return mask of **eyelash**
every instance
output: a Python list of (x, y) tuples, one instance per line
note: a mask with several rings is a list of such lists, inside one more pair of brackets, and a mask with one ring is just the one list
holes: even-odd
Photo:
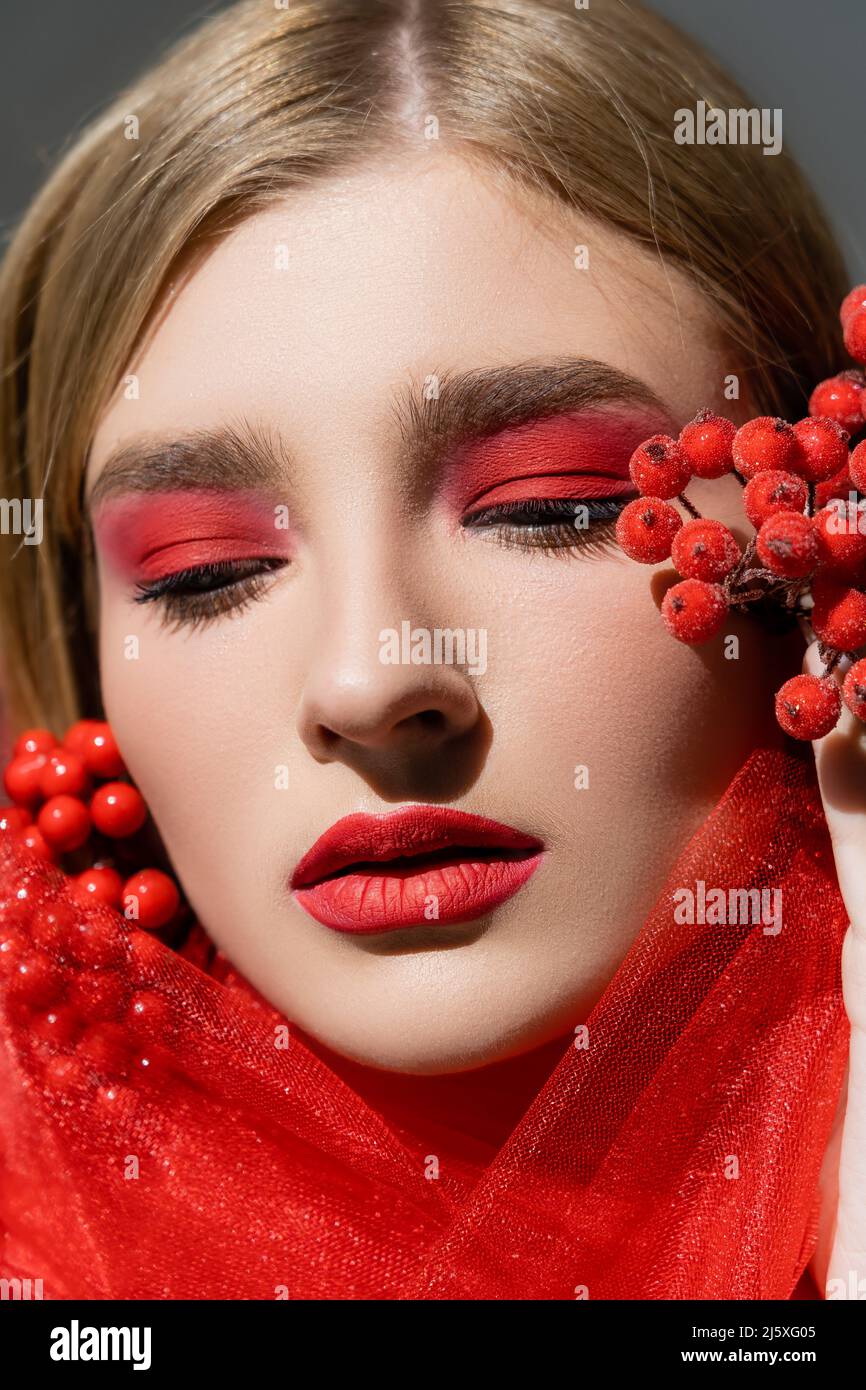
[[(497, 504), (470, 515), (462, 524), (466, 530), (494, 530), (496, 542), (508, 548), (566, 554), (577, 551), (608, 554), (615, 544), (614, 525), (629, 497), (597, 499), (532, 499)], [(135, 603), (154, 603), (160, 606), (162, 619), (170, 626), (198, 628), (228, 613), (239, 614), (262, 596), (272, 576), (287, 566), (287, 560), (277, 557), (214, 562), (182, 570), (155, 580), (136, 584)], [(574, 521), (576, 505), (586, 507), (588, 528), (576, 528)], [(531, 521), (519, 524), (524, 516)]]
[[(497, 504), (474, 513), (464, 521), (464, 529), (495, 530), (495, 540), (506, 548), (532, 550), (569, 555), (577, 551), (599, 555), (610, 553), (615, 544), (614, 528), (617, 518), (631, 497), (592, 499), (529, 499)], [(579, 528), (574, 524), (577, 506), (586, 508), (588, 526)], [(521, 516), (530, 518), (529, 524), (516, 524)]]
[(171, 626), (199, 627), (229, 612), (237, 614), (261, 597), (272, 576), (287, 565), (288, 560), (275, 558), (217, 561), (179, 571), (156, 580), (137, 584), (134, 601), (141, 604), (156, 603), (162, 610), (162, 618)]

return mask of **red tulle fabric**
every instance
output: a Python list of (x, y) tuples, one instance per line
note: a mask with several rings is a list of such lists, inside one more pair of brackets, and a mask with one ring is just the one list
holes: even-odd
[[(452, 1132), (446, 1111), (428, 1109), (431, 1081), (447, 1099), (450, 1079), (392, 1077), (334, 1059), (279, 1016), (219, 959), (199, 929), (182, 952), (173, 952), (106, 909), (84, 907), (71, 895), (66, 877), (5, 838), (0, 848), (0, 940), (6, 941), (0, 1044), (0, 1273), (42, 1280), (45, 1298), (568, 1299), (790, 1298), (811, 1256), (817, 1232), (817, 1180), (844, 1077), (848, 1037), (840, 985), (840, 950), (846, 922), (811, 764), (787, 753), (761, 749), (751, 756), (708, 820), (681, 855), (633, 946), (580, 1032), (535, 1054), (548, 1065), (524, 1111), (488, 1154), (460, 1142), (459, 1081)], [(673, 893), (701, 882), (709, 888), (782, 889), (782, 930), (773, 935), (761, 925), (680, 925)], [(491, 1114), (508, 1115), (507, 1067), (473, 1074), (474, 1106), (488, 1075)], [(142, 992), (149, 995), (135, 1025), (120, 1021)], [(46, 1004), (53, 989), (66, 995), (58, 1011)], [(105, 964), (82, 963), (95, 950)]]

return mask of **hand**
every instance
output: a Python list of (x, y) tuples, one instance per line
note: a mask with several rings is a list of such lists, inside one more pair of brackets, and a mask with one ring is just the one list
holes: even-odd
[[(822, 1297), (866, 1299), (866, 726), (844, 707), (840, 721), (834, 732), (813, 743), (820, 790), (831, 838), (838, 880), (850, 923), (844, 939), (842, 955), (843, 998), (851, 1029), (847, 1088), (828, 1149), (822, 1177), (823, 1211), (819, 1242), (812, 1268)], [(824, 674), (816, 642), (808, 647), (803, 668), (809, 674)]]

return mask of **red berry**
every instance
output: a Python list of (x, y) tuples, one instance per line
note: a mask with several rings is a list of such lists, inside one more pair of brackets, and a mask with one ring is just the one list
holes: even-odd
[(118, 909), (121, 903), (123, 881), (118, 871), (106, 866), (96, 866), (77, 875), (75, 881), (80, 891), (93, 901), (97, 901)]
[(48, 761), (48, 755), (44, 753), (27, 753), (13, 758), (7, 766), (4, 773), (4, 786), (11, 800), (20, 805), (27, 806), (35, 806), (41, 799), (41, 774)]
[(39, 885), (31, 882), (31, 871), (22, 865), (20, 870), (10, 875), (3, 887), (0, 899), (0, 924), (4, 927), (14, 928), (23, 927), (29, 932), (30, 923), (34, 909), (38, 907), (44, 895)]
[(113, 1082), (109, 1084), (99, 1086), (94, 1097), (94, 1102), (105, 1115), (116, 1118), (120, 1116), (127, 1117), (136, 1109), (138, 1102), (135, 1092), (129, 1087)]
[(812, 520), (801, 512), (783, 511), (769, 517), (759, 528), (756, 543), (757, 553), (763, 565), (777, 575), (788, 578), (802, 578), (814, 569), (818, 559), (818, 545)]
[(145, 802), (136, 788), (125, 782), (108, 782), (98, 789), (90, 801), (90, 811), (95, 827), (108, 837), (121, 838), (134, 834), (144, 824), (147, 814)]
[(750, 420), (737, 430), (733, 445), (733, 456), (736, 467), (741, 474), (748, 479), (765, 470), (796, 471), (794, 464), (797, 452), (797, 443), (792, 426), (781, 418), (764, 416)]
[(822, 738), (836, 726), (841, 710), (841, 697), (839, 687), (833, 677), (819, 677), (805, 674), (793, 677), (784, 684), (776, 695), (775, 706), (777, 720), (785, 732), (797, 739), (808, 740)]
[(172, 879), (164, 873), (155, 869), (146, 869), (130, 877), (123, 887), (123, 900), (125, 915), (131, 920), (137, 921), (140, 927), (150, 929), (160, 928), (168, 923), (176, 914), (180, 901), (178, 889)]
[(68, 940), (69, 953), (78, 965), (85, 968), (102, 969), (119, 964), (125, 954), (125, 939), (119, 917), (108, 918), (94, 915), (80, 918)]
[(856, 589), (836, 583), (829, 579), (818, 577), (812, 583), (811, 590), (814, 603), (810, 615), (811, 625), (816, 635), (829, 646), (842, 652), (853, 652), (866, 643), (866, 594)]
[(43, 797), (49, 800), (52, 796), (63, 794), (79, 797), (88, 791), (89, 780), (86, 768), (81, 757), (73, 752), (66, 752), (59, 754), (50, 754), (47, 765), (42, 770), (40, 781), (40, 790)]
[(733, 467), (732, 447), (737, 427), (729, 420), (705, 408), (680, 432), (679, 443), (692, 474), (703, 479), (716, 479), (731, 471)]
[(831, 419), (851, 435), (863, 426), (862, 395), (866, 382), (866, 376), (857, 369), (844, 371), (819, 383), (811, 394), (808, 411), (811, 416)]
[(849, 472), (848, 463), (845, 467), (838, 473), (826, 481), (817, 483), (814, 489), (814, 506), (821, 509), (834, 499), (846, 501), (857, 491)]
[(736, 540), (729, 529), (717, 520), (701, 518), (689, 521), (677, 533), (672, 544), (671, 555), (675, 567), (683, 577), (713, 583), (722, 579), (733, 569), (741, 557), (741, 552)]
[(121, 777), (126, 770), (113, 734), (108, 723), (98, 723), (82, 734), (78, 749), (88, 769), (93, 775), (104, 779)]
[(690, 479), (690, 469), (678, 442), (669, 436), (657, 434), (645, 441), (633, 454), (629, 464), (631, 479), (640, 492), (655, 499), (670, 499), (682, 492)]
[(23, 955), (9, 980), (9, 990), (14, 999), (33, 1008), (43, 1008), (61, 999), (65, 988), (65, 972), (41, 951), (32, 950)]
[(804, 511), (808, 498), (808, 489), (804, 480), (790, 473), (774, 470), (768, 470), (758, 474), (747, 483), (743, 493), (743, 503), (746, 516), (757, 530), (769, 517), (784, 511)]
[(82, 801), (75, 797), (62, 795), (53, 797), (42, 807), (37, 820), (38, 827), (48, 844), (61, 853), (70, 852), (81, 847), (86, 841), (90, 833), (91, 823), (89, 811)]
[(845, 677), (843, 684), (843, 697), (846, 704), (853, 714), (862, 721), (866, 722), (866, 659), (862, 659), (852, 665)]
[(40, 909), (33, 916), (31, 932), (34, 943), (41, 948), (62, 955), (66, 953), (72, 934), (76, 927), (77, 919), (71, 908), (63, 902), (57, 901), (47, 908)]
[(131, 1060), (131, 1076), (149, 1080), (155, 1080), (166, 1071), (168, 1056), (166, 1049), (162, 1048), (156, 1043), (148, 1043), (146, 1050), (134, 1053)]
[(66, 749), (82, 754), (85, 741), (95, 732), (105, 728), (105, 722), (87, 719), (75, 722), (66, 732), (63, 739), (63, 744)]
[(120, 1016), (126, 1002), (127, 990), (119, 974), (112, 970), (82, 970), (73, 978), (69, 991), (69, 1001), (86, 1019), (101, 1021), (116, 1019)]
[(848, 433), (831, 419), (807, 417), (793, 426), (797, 444), (796, 456), (790, 465), (793, 471), (811, 482), (826, 481), (848, 465)]
[(46, 1086), (63, 1098), (73, 1098), (84, 1089), (87, 1083), (86, 1073), (75, 1057), (62, 1055), (50, 1058), (45, 1067), (44, 1078)]
[(35, 728), (24, 731), (14, 743), (13, 753), (15, 757), (22, 756), (26, 754), (44, 753), (49, 754), (57, 748), (57, 740), (50, 731), (40, 728)]
[(17, 971), (19, 966), (25, 959), (29, 952), (29, 945), (24, 934), (16, 930), (3, 927), (0, 931), (0, 980), (9, 980)]
[(670, 633), (680, 641), (691, 644), (699, 644), (710, 640), (723, 627), (728, 611), (728, 604), (721, 586), (694, 579), (686, 579), (670, 588), (662, 603), (662, 617)]
[(843, 337), (846, 350), (855, 360), (861, 363), (866, 363), (866, 309), (861, 308), (851, 315), (845, 323)]
[(143, 930), (133, 932), (129, 939), (131, 966), (142, 979), (151, 979), (159, 973), (167, 949), (158, 938), (150, 936)]
[(842, 301), (839, 316), (843, 329), (851, 316), (859, 310), (866, 308), (866, 285), (858, 285), (851, 289)]
[(26, 827), (21, 836), (21, 842), (33, 853), (48, 862), (54, 862), (55, 858), (54, 851), (36, 825), (32, 824)]
[(50, 1011), (34, 1017), (30, 1024), (30, 1031), (41, 1039), (61, 1047), (71, 1045), (80, 1033), (81, 1027), (81, 1020), (76, 1010), (67, 1005), (62, 1005)]
[(103, 1022), (90, 1025), (84, 1033), (76, 1049), (77, 1055), (85, 1065), (99, 1073), (121, 1075), (125, 1074), (130, 1061), (130, 1041), (123, 1026), (117, 1023)]
[(848, 472), (854, 488), (861, 493), (866, 493), (866, 440), (862, 440), (851, 452), (848, 463)]
[(621, 512), (616, 525), (616, 535), (619, 545), (631, 559), (648, 564), (659, 564), (670, 557), (672, 540), (683, 523), (680, 513), (666, 501), (655, 497), (642, 497), (630, 502)]
[(20, 807), (8, 806), (0, 809), (0, 833), (9, 833), (16, 834), (28, 827), (30, 823), (29, 813)]
[(814, 520), (815, 534), (817, 539), (821, 572), (831, 577), (836, 577), (855, 582), (866, 563), (866, 505), (835, 502), (816, 513)]

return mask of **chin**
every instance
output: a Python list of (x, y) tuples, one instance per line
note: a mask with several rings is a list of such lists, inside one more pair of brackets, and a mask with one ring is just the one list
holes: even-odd
[(397, 1014), (366, 1008), (357, 1015), (364, 1020), (364, 1026), (353, 1030), (321, 1023), (305, 1023), (297, 1009), (294, 1015), (302, 1031), (319, 1047), (347, 1060), (376, 1070), (420, 1076), (438, 1076), (472, 1071), (522, 1055), (561, 1035), (561, 1027), (550, 1024), (546, 1027), (534, 1020), (520, 1026), (503, 1027), (501, 1020), (491, 1019), (484, 1028), (475, 1014), (468, 1016), (455, 1007), (444, 1018), (442, 1012), (431, 1007), (429, 1016), (420, 1015), (418, 1011)]

